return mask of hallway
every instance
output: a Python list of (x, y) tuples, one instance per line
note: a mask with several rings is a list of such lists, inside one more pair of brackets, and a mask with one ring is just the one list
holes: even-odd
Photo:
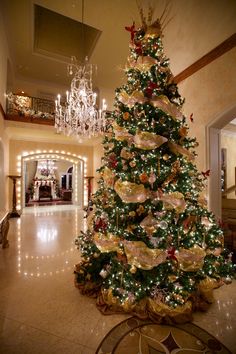
[[(25, 208), (20, 219), (10, 219), (10, 227), (8, 236), (10, 248), (0, 250), (0, 353), (36, 353), (45, 354), (60, 353), (94, 354), (96, 349), (103, 338), (115, 325), (129, 317), (124, 315), (104, 316), (98, 311), (93, 300), (79, 294), (78, 289), (74, 287), (73, 267), (79, 260), (79, 253), (74, 244), (74, 240), (83, 226), (85, 220), (83, 211), (71, 205)], [(233, 336), (236, 329), (236, 280), (230, 285), (221, 287), (215, 291), (216, 302), (212, 305), (207, 313), (194, 313), (194, 323), (205, 329), (216, 337), (235, 354), (236, 340)]]

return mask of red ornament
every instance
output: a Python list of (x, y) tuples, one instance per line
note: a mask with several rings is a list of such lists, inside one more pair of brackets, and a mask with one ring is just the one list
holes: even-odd
[(154, 90), (155, 89), (159, 86), (157, 84), (153, 82), (149, 82), (148, 85), (148, 86), (145, 90), (145, 96), (149, 98), (151, 98)]
[(131, 33), (131, 40), (133, 43), (135, 33), (137, 32), (135, 29), (135, 22), (132, 23), (134, 24), (130, 27), (126, 26), (125, 29)]
[(210, 169), (205, 172), (202, 172), (202, 174), (205, 178), (210, 176)]
[(101, 230), (104, 231), (105, 231), (107, 227), (107, 223), (105, 222), (106, 221), (100, 218), (98, 218), (95, 223), (94, 228), (94, 229), (96, 232)]
[(114, 168), (116, 168), (118, 164), (117, 158), (115, 154), (113, 153), (109, 155), (109, 162), (108, 160), (109, 167)]
[(167, 250), (168, 256), (168, 258), (172, 259), (178, 262), (177, 258), (175, 256), (175, 251), (176, 251), (174, 247), (172, 247)]

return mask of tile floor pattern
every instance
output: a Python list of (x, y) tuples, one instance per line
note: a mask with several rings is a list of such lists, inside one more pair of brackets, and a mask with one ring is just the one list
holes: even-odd
[[(130, 316), (124, 315), (103, 316), (97, 309), (94, 300), (80, 295), (78, 289), (74, 287), (73, 267), (79, 260), (79, 253), (74, 244), (74, 240), (84, 225), (83, 211), (71, 205), (59, 206), (25, 208), (21, 218), (10, 219), (10, 227), (8, 237), (11, 246), (6, 249), (0, 249), (0, 353), (35, 354), (71, 353), (82, 354), (94, 354), (99, 344), (107, 333), (117, 324)], [(235, 354), (236, 353), (236, 280), (231, 284), (220, 288), (215, 291), (216, 302), (212, 305), (207, 313), (194, 313), (194, 323), (206, 330), (218, 339)]]

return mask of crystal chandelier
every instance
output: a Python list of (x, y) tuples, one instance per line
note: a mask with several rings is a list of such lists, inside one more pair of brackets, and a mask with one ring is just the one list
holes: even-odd
[[(55, 102), (55, 126), (58, 133), (62, 133), (71, 136), (75, 136), (79, 138), (85, 137), (86, 138), (93, 137), (105, 131), (105, 112), (107, 108), (104, 99), (101, 109), (97, 110), (96, 105), (97, 96), (92, 89), (92, 79), (93, 65), (88, 63), (88, 57), (85, 58), (85, 62), (81, 65), (78, 64), (76, 59), (73, 55), (71, 62), (67, 67), (69, 75), (74, 75), (73, 80), (72, 78), (70, 92), (66, 91), (66, 102), (62, 104), (60, 95), (57, 96), (57, 100)], [(81, 49), (83, 50), (85, 41), (84, 34), (84, 0), (82, 0), (82, 41), (83, 45)]]
[(57, 167), (55, 165), (54, 161), (50, 160), (39, 160), (38, 163), (37, 168), (41, 175), (44, 176), (48, 177), (50, 174), (54, 174)]
[(66, 102), (62, 104), (60, 95), (57, 96), (57, 100), (55, 102), (55, 126), (58, 133), (62, 133), (69, 136), (86, 137), (93, 137), (105, 131), (105, 113), (107, 106), (104, 99), (102, 102), (102, 107), (98, 110), (96, 107), (97, 94), (92, 91), (92, 79), (93, 65), (88, 63), (88, 59), (86, 56), (84, 65), (79, 65), (75, 57), (71, 57), (71, 62), (67, 67), (69, 75), (74, 75), (74, 76), (71, 82), (71, 90), (66, 92)]

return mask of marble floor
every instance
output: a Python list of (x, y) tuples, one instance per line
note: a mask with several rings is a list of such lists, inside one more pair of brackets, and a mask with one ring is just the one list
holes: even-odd
[[(74, 240), (84, 225), (83, 211), (70, 205), (50, 206), (26, 208), (20, 218), (10, 219), (10, 227), (8, 235), (10, 247), (6, 249), (0, 249), (0, 353), (41, 354), (65, 353), (88, 354), (94, 354), (103, 337), (117, 324), (129, 317), (124, 315), (103, 316), (97, 309), (94, 300), (80, 295), (78, 289), (74, 287), (73, 267), (79, 260), (79, 253), (74, 244)], [(215, 302), (206, 313), (194, 313), (194, 323), (206, 330), (217, 338), (235, 354), (236, 350), (236, 280), (232, 283), (215, 290)]]

